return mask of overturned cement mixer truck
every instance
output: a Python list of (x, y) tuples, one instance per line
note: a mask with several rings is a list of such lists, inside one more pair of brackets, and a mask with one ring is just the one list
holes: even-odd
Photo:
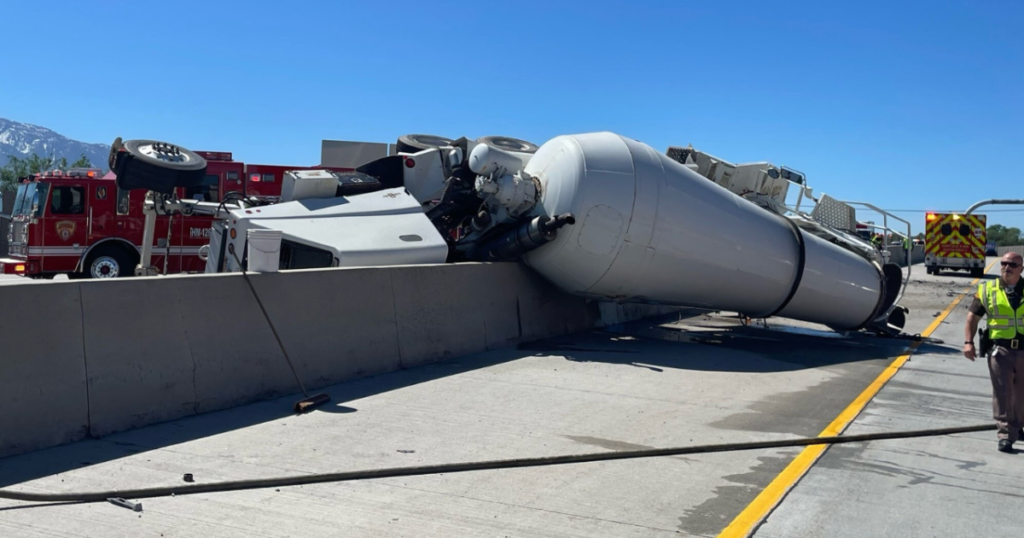
[[(207, 260), (207, 272), (266, 271), (314, 268), (474, 262), (522, 262), (568, 293), (591, 298), (738, 312), (754, 319), (778, 316), (823, 324), (839, 332), (866, 330), (886, 335), (902, 331), (908, 311), (897, 304), (910, 274), (888, 262), (888, 255), (857, 236), (854, 206), (823, 195), (815, 199), (801, 172), (763, 162), (736, 165), (691, 148), (671, 147), (664, 155), (638, 141), (609, 132), (558, 136), (539, 146), (513, 138), (489, 137), (475, 140), (409, 135), (396, 153), (368, 162), (348, 173), (319, 170), (287, 172), (280, 202), (271, 204), (229, 192), (221, 203), (182, 200), (174, 196), (175, 188), (193, 186), (204, 177), (206, 162), (194, 152), (168, 143), (145, 140), (114, 141), (109, 161), (120, 188), (148, 190), (145, 206), (148, 220), (138, 275), (156, 275), (151, 263), (154, 214), (174, 211), (215, 215), (210, 244), (199, 254)], [(790, 184), (799, 188), (796, 208), (785, 205)], [(815, 203), (811, 213), (799, 209), (805, 199)]]

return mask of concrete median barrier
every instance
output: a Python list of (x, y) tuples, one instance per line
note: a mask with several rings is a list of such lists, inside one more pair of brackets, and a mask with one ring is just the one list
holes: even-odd
[[(907, 254), (905, 249), (900, 246), (889, 246), (888, 250), (890, 254), (890, 261), (902, 267), (907, 267), (906, 258)], [(922, 245), (916, 245), (912, 247), (910, 263), (912, 265), (923, 263), (925, 258), (925, 254)]]
[[(303, 382), (310, 390), (357, 378), (396, 370), (399, 366), (398, 338), (395, 320), (395, 305), (390, 274), (386, 268), (315, 270), (250, 275), (251, 280), (279, 334)], [(252, 300), (253, 313), (260, 318), (266, 334), (272, 340), (266, 345), (279, 349), (250, 292), (247, 288), (242, 294)], [(289, 370), (284, 374), (294, 393), (299, 390)], [(242, 285), (246, 283), (238, 275), (231, 275)], [(282, 356), (276, 363), (288, 368)]]
[(478, 264), (467, 264), (450, 267), (440, 266), (389, 269), (393, 284), (398, 342), (403, 366), (409, 367), (468, 354), (516, 342), (519, 337), (516, 306), (518, 275), (513, 264), (501, 264), (490, 266)]
[(179, 277), (81, 282), (90, 392), (91, 434), (98, 436), (208, 411), (224, 409), (259, 399), (282, 395), (294, 391), (294, 383), (269, 328), (243, 280), (225, 275)]
[(78, 286), (74, 284), (53, 284), (42, 286), (0, 286), (0, 303), (6, 311), (0, 318), (0, 432), (0, 457), (78, 440), (87, 436), (89, 422), (86, 365), (83, 342), (82, 309)]
[[(236, 273), (96, 281), (50, 282), (0, 288), (0, 302), (18, 314), (0, 319), (0, 404), (0, 455), (10, 455), (300, 392), (270, 328), (244, 278)], [(316, 270), (249, 275), (305, 386), (311, 390), (354, 379), (451, 358), (666, 313), (672, 308), (635, 305), (607, 305), (565, 294), (521, 264), (475, 264)]]

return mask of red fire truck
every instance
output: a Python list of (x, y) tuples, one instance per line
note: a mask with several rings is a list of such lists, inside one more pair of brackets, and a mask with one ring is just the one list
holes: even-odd
[[(144, 216), (142, 209), (145, 192), (121, 191), (116, 185), (114, 174), (97, 169), (73, 169), (65, 172), (51, 171), (24, 179), (18, 189), (8, 234), (10, 253), (8, 258), (0, 258), (0, 272), (46, 279), (65, 272), (71, 278), (112, 278), (132, 275), (139, 260), (143, 235)], [(198, 187), (178, 190), (177, 195), (182, 198), (221, 202), (227, 192), (235, 192), (269, 201), (279, 200), (284, 171), (322, 168), (318, 166), (247, 165), (233, 160), (231, 152), (197, 152), (208, 160), (206, 181)], [(153, 262), (165, 274), (203, 271), (206, 263), (197, 256), (201, 246), (208, 244), (212, 221), (210, 216), (158, 216)], [(331, 168), (332, 170), (347, 171), (352, 169)]]

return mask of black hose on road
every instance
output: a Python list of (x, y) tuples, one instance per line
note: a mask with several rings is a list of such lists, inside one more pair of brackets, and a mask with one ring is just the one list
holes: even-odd
[(0, 499), (36, 502), (104, 502), (110, 499), (135, 499), (292, 486), (310, 484), (474, 471), (547, 466), (630, 459), (806, 446), (824, 444), (836, 444), (945, 435), (996, 430), (996, 424), (988, 424), (958, 427), (829, 437), (818, 437), (768, 441), (689, 446), (683, 447), (595, 453), (519, 459), (482, 461), (355, 471), (201, 484), (194, 484), (126, 490), (49, 494), (27, 493), (0, 489)]

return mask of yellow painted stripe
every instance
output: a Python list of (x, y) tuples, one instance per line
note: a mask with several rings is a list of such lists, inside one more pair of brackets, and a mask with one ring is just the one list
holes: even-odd
[[(826, 450), (829, 445), (812, 445), (805, 448), (718, 536), (718, 538), (734, 538), (747, 537), (769, 514)], [(915, 341), (906, 352), (895, 360), (831, 423), (820, 433), (819, 437), (839, 436), (859, 414), (870, 401), (907, 361), (921, 343)], [(981, 279), (974, 279), (966, 290), (960, 293), (933, 321), (922, 333), (922, 337), (928, 337), (934, 332), (962, 299), (970, 292)], [(985, 269), (986, 273), (998, 262), (994, 262)]]

